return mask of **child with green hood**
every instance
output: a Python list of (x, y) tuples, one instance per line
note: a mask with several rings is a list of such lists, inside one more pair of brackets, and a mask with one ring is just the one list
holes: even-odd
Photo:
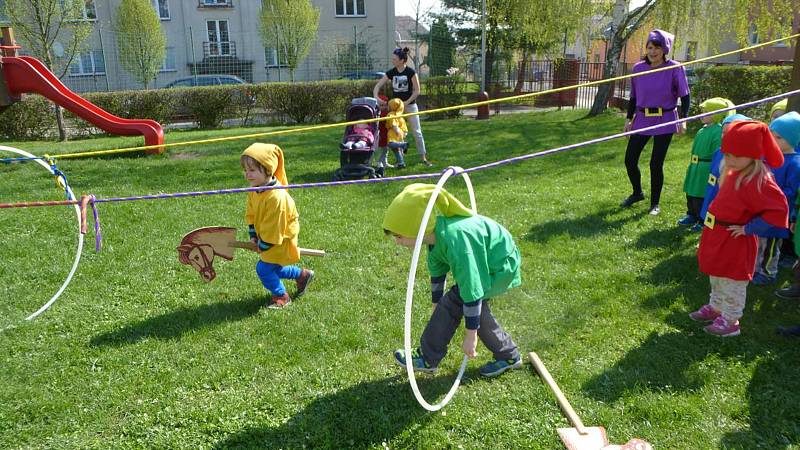
[[(686, 173), (684, 184), (687, 202), (687, 214), (677, 221), (678, 225), (695, 226), (694, 231), (701, 231), (703, 219), (701, 214), (708, 178), (711, 171), (711, 161), (716, 150), (721, 147), (722, 133), (722, 121), (728, 116), (735, 114), (735, 109), (714, 115), (703, 117), (701, 120), (704, 125), (697, 133), (693, 142), (690, 160)], [(701, 113), (707, 113), (734, 106), (730, 100), (718, 97), (703, 101), (700, 105)]]
[[(445, 190), (441, 189), (436, 202), (437, 216), (430, 219), (422, 242), (428, 245), (428, 267), (431, 278), (433, 313), (420, 339), (420, 346), (412, 352), (412, 365), (415, 371), (434, 372), (446, 354), (448, 345), (464, 316), (466, 329), (462, 349), (469, 358), (476, 357), (477, 338), (492, 352), (494, 359), (480, 367), (481, 375), (491, 377), (521, 366), (521, 359), (517, 346), (492, 315), (488, 300), (520, 284), (520, 253), (509, 232), (497, 222), (473, 212)], [(395, 198), (385, 213), (383, 224), (384, 232), (394, 237), (399, 245), (413, 248), (422, 217), (436, 186), (428, 184), (410, 184)], [(403, 349), (393, 352), (398, 365), (407, 366)], [(451, 272), (456, 283), (444, 294), (447, 272)]]

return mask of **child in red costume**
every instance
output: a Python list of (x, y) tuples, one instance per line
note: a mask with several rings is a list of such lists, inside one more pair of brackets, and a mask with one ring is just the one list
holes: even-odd
[(788, 207), (786, 199), (763, 160), (774, 169), (783, 165), (783, 155), (766, 124), (753, 121), (734, 122), (723, 137), (721, 149), (724, 157), (720, 172), (720, 190), (708, 209), (698, 252), (699, 270), (710, 277), (711, 291), (709, 303), (689, 315), (693, 320), (712, 323), (704, 328), (708, 333), (722, 337), (740, 335), (739, 320), (742, 316), (746, 298), (746, 288), (753, 275), (758, 240), (756, 233), (771, 226), (788, 227)]

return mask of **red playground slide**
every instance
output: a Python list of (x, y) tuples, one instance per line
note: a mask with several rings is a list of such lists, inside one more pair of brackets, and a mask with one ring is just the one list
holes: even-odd
[[(2, 71), (9, 93), (13, 96), (17, 96), (27, 93), (38, 93), (83, 119), (110, 134), (128, 136), (143, 135), (147, 146), (164, 144), (163, 130), (160, 124), (154, 120), (144, 119), (140, 120), (124, 119), (114, 115), (93, 104), (67, 88), (45, 65), (35, 58), (24, 56), (2, 56), (0, 60)], [(147, 153), (161, 153), (164, 147), (148, 150)]]

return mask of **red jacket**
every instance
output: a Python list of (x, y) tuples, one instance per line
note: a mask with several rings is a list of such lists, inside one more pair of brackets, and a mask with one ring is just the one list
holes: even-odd
[(787, 200), (771, 174), (763, 179), (759, 193), (757, 186), (758, 180), (754, 178), (747, 183), (743, 182), (738, 190), (735, 187), (739, 172), (729, 172), (716, 197), (709, 206), (708, 214), (716, 220), (713, 229), (707, 225), (703, 229), (698, 252), (698, 259), (700, 271), (708, 275), (744, 281), (752, 280), (756, 257), (758, 238), (754, 235), (747, 235), (734, 238), (725, 223), (729, 224), (744, 225), (757, 217), (774, 226), (787, 228), (788, 224), (788, 211)]

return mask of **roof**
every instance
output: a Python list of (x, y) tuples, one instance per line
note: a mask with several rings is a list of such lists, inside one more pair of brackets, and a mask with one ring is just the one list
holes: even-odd
[(429, 29), (424, 25), (421, 22), (417, 31), (416, 22), (411, 16), (396, 16), (395, 19), (397, 32), (400, 34), (401, 41), (415, 41), (415, 32), (421, 34), (425, 34), (429, 33)]

